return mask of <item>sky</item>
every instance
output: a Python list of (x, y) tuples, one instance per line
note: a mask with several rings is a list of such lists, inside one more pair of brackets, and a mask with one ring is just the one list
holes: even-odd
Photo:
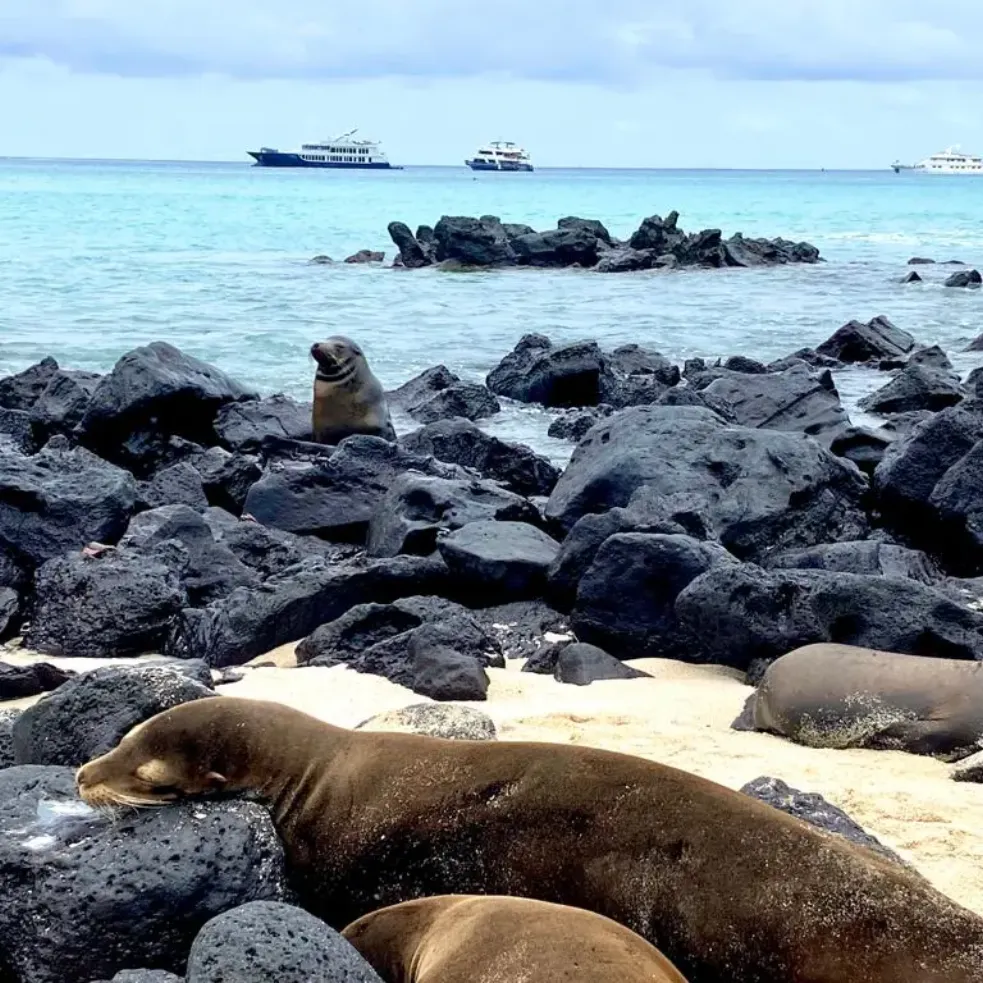
[(0, 0), (0, 155), (246, 161), (245, 150), (266, 146), (288, 149), (358, 127), (360, 135), (381, 140), (394, 164), (459, 164), (489, 139), (512, 139), (524, 145), (539, 166), (884, 168), (896, 159), (912, 162), (951, 144), (983, 154), (983, 0), (559, 0), (46, 0)]

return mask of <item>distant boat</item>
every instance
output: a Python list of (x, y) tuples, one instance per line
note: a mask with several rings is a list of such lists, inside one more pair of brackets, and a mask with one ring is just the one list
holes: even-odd
[(351, 139), (358, 130), (352, 130), (338, 137), (321, 142), (302, 144), (300, 151), (283, 152), (273, 148), (264, 147), (257, 151), (247, 151), (255, 160), (255, 166), (270, 167), (291, 167), (345, 169), (401, 169), (393, 167), (377, 141)]
[(476, 171), (495, 171), (532, 172), (534, 169), (527, 151), (510, 141), (493, 141), (486, 146), (480, 148), (474, 157), (465, 161), (465, 165)]
[(907, 165), (896, 161), (891, 165), (896, 174), (906, 170), (923, 171), (927, 173), (946, 174), (983, 174), (983, 157), (959, 152), (956, 147), (951, 147), (939, 153), (934, 154), (915, 164)]

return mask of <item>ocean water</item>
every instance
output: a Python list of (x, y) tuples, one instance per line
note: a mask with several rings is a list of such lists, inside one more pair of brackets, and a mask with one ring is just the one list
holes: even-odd
[[(374, 172), (261, 169), (245, 164), (0, 160), (0, 373), (14, 372), (50, 353), (64, 366), (106, 371), (124, 351), (153, 340), (164, 339), (263, 389), (308, 398), (314, 366), (308, 353), (312, 341), (339, 332), (361, 342), (378, 377), (390, 388), (439, 361), (467, 379), (480, 380), (525, 332), (542, 332), (558, 342), (594, 337), (606, 348), (635, 341), (675, 359), (742, 353), (765, 361), (818, 343), (846, 320), (884, 314), (925, 343), (943, 345), (964, 373), (983, 361), (981, 355), (956, 355), (983, 330), (983, 292), (942, 288), (952, 266), (918, 267), (925, 284), (902, 286), (899, 282), (914, 254), (983, 267), (983, 178), (869, 172), (797, 172), (540, 170), (532, 174), (474, 174), (464, 167)], [(601, 219), (615, 236), (627, 237), (645, 216), (679, 210), (681, 227), (809, 240), (820, 248), (825, 264), (772, 269), (602, 275), (583, 271), (510, 270), (468, 273), (308, 263), (318, 253), (341, 259), (362, 247), (395, 252), (385, 227), (391, 221), (434, 224), (442, 214), (491, 215), (545, 229), (567, 214)], [(487, 429), (528, 443), (562, 461), (570, 447), (544, 436), (551, 416), (534, 408), (510, 406)], [(848, 406), (886, 380), (867, 370), (837, 373), (837, 383)]]

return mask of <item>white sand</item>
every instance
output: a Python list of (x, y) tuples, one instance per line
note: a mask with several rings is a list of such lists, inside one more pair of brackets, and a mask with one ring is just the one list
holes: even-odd
[[(801, 790), (820, 793), (912, 863), (944, 893), (983, 915), (983, 785), (955, 783), (948, 776), (948, 766), (935, 760), (899, 752), (819, 750), (802, 747), (770, 735), (731, 731), (730, 726), (752, 690), (740, 681), (740, 674), (720, 667), (693, 666), (666, 660), (637, 660), (631, 663), (656, 678), (601, 682), (584, 687), (560, 684), (548, 676), (519, 672), (518, 661), (503, 670), (492, 670), (488, 702), (467, 703), (493, 717), (502, 739), (576, 743), (632, 753), (691, 771), (735, 789), (760, 775), (774, 776)], [(252, 668), (240, 682), (218, 687), (224, 695), (277, 700), (341, 726), (354, 726), (384, 711), (429, 701), (382, 678), (338, 668)], [(293, 646), (285, 646), (253, 661), (291, 666)], [(81, 660), (51, 660), (73, 669), (92, 668)], [(4, 652), (6, 661), (34, 661), (26, 654), (15, 658)]]

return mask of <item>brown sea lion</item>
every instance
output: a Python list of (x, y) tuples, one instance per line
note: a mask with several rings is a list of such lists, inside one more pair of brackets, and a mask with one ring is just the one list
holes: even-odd
[(896, 749), (953, 760), (976, 751), (983, 736), (983, 664), (978, 662), (907, 655), (836, 644), (811, 644), (795, 650), (771, 663), (749, 705), (749, 717), (754, 729), (776, 733), (812, 747)]
[(388, 983), (519, 983), (687, 983), (665, 956), (637, 934), (606, 917), (582, 909), (525, 898), (502, 896), (442, 895), (410, 901), (376, 910), (345, 927), (342, 933)]
[(311, 346), (311, 354), (317, 364), (314, 383), (312, 425), (314, 442), (334, 444), (353, 434), (376, 436), (392, 442), (397, 439), (382, 386), (371, 371), (361, 348), (351, 338), (335, 336)]
[(221, 697), (177, 706), (136, 727), (111, 751), (78, 770), (79, 793), (90, 805), (155, 805), (220, 789), (249, 793), (268, 803), (304, 906), (338, 929), (376, 908), (430, 895), (454, 893), (525, 896), (592, 910), (625, 925), (659, 948), (694, 983), (979, 983), (983, 978), (983, 920), (891, 862), (736, 791), (660, 763), (594, 748), (531, 742), (467, 741), (339, 728), (278, 703)]

